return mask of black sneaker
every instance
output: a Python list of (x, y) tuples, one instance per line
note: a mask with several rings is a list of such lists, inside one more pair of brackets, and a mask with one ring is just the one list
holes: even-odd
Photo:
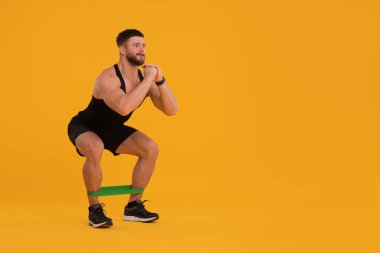
[(93, 227), (95, 228), (99, 228), (99, 227), (103, 228), (105, 227), (109, 227), (113, 225), (112, 221), (113, 220), (107, 217), (106, 217), (103, 211), (104, 204), (103, 203), (101, 204), (98, 203), (98, 204), (93, 205), (88, 208), (89, 210), (89, 220), (88, 224)]
[(123, 220), (132, 221), (146, 222), (150, 222), (159, 219), (159, 215), (156, 213), (152, 213), (148, 211), (145, 209), (143, 204), (146, 200), (145, 199), (142, 203), (141, 200), (137, 200), (136, 202), (135, 200), (135, 205), (132, 207), (125, 206)]

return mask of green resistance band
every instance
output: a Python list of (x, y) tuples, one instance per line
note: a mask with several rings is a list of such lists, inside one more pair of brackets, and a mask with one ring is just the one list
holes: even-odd
[(113, 195), (130, 194), (134, 194), (143, 193), (144, 189), (145, 188), (138, 188), (132, 189), (132, 185), (123, 185), (121, 186), (113, 186), (101, 187), (98, 191), (94, 192), (87, 192), (88, 196), (106, 196)]

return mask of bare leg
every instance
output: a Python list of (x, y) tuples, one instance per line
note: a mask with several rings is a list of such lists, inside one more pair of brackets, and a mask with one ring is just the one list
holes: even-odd
[[(95, 133), (91, 132), (85, 132), (77, 137), (76, 141), (76, 145), (81, 154), (85, 155), (86, 159), (83, 168), (82, 172), (84, 181), (87, 191), (97, 191), (100, 189), (102, 180), (102, 172), (100, 164), (101, 159), (104, 148), (103, 142), (101, 140)], [(98, 197), (93, 197), (87, 196), (88, 198), (89, 206), (99, 203)]]
[[(134, 169), (132, 177), (132, 188), (146, 188), (153, 173), (158, 155), (158, 145), (151, 139), (140, 131), (137, 131), (128, 138), (117, 148), (116, 152), (120, 154), (129, 154), (134, 155), (139, 157)], [(142, 194), (131, 194), (129, 200), (130, 202), (142, 199)]]
[[(139, 157), (139, 158), (135, 166), (132, 177), (132, 188), (146, 188), (153, 173), (156, 162), (157, 156), (152, 151), (152, 154), (150, 154), (144, 157)], [(142, 194), (131, 194), (129, 199), (129, 203), (136, 200), (140, 200), (142, 198)]]
[[(91, 191), (92, 192), (97, 191), (100, 189), (102, 180), (102, 171), (99, 163), (88, 158), (86, 158), (86, 160), (83, 166), (83, 168), (82, 172), (84, 181), (87, 191)], [(89, 206), (99, 203), (98, 197), (87, 196), (88, 198)]]

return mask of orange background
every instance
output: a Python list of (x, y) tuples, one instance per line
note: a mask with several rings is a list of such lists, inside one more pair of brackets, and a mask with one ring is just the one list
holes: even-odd
[[(2, 204), (0, 210), (1, 247), (3, 252), (94, 252), (267, 252), (379, 252), (379, 165), (379, 42), (380, 7), (377, 1), (129, 1), (16, 1), (0, 2), (0, 23), (2, 34), (0, 42), (2, 82), (1, 87), (1, 182)], [(95, 230), (87, 226), (87, 203), (81, 171), (84, 159), (78, 156), (67, 135), (67, 125), (71, 117), (88, 105), (95, 77), (103, 70), (119, 60), (115, 41), (117, 34), (127, 28), (136, 28), (144, 33), (147, 46), (146, 62), (159, 65), (179, 103), (179, 113), (171, 118), (156, 110), (149, 99), (138, 109), (128, 123), (148, 135), (159, 144), (160, 152), (155, 173), (144, 195), (148, 210), (157, 211), (162, 218), (154, 224), (129, 223), (121, 220), (123, 209), (129, 196), (102, 197), (108, 215), (116, 222), (112, 229)], [(130, 156), (114, 157), (106, 150), (102, 162), (104, 185), (129, 184), (132, 170), (137, 158)]]

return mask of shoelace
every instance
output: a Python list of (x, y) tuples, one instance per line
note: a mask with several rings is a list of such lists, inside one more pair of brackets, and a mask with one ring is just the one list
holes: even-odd
[(145, 200), (140, 203), (138, 202), (135, 202), (139, 204), (143, 207), (145, 207), (144, 203), (147, 201), (148, 201), (150, 200)]
[(96, 213), (101, 215), (101, 218), (106, 218), (106, 217), (103, 212), (103, 210), (106, 214), (107, 212), (102, 208), (106, 205), (103, 203), (101, 203), (101, 207), (98, 208), (92, 211), (96, 212)]

